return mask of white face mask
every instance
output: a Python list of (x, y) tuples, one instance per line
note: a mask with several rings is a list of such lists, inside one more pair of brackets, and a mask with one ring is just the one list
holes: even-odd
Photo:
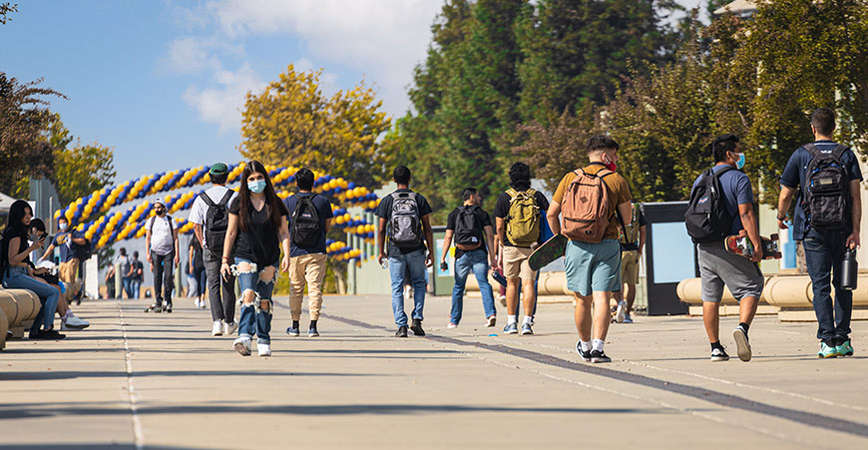
[(66, 231), (68, 227), (69, 226), (65, 223), (61, 223), (58, 225), (58, 229), (61, 231)]

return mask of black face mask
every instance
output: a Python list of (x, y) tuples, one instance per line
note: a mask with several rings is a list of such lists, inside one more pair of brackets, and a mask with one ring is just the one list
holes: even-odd
[(156, 214), (161, 216), (166, 213), (165, 209), (161, 208), (159, 208), (155, 210)]

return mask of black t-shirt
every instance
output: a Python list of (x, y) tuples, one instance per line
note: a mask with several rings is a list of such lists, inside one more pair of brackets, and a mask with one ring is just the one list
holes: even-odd
[[(473, 206), (473, 212), (476, 216), (476, 223), (480, 228), (480, 233), (483, 237), (482, 245), (475, 250), (481, 249), (487, 253), (487, 248), (484, 240), (485, 238), (484, 227), (488, 226), (492, 226), (492, 222), (488, 213), (478, 206)], [(456, 225), (457, 215), (459, 214), (460, 208), (455, 208), (449, 215), (447, 219), (447, 230), (451, 230), (454, 232)], [(455, 253), (455, 259), (460, 258), (465, 252), (456, 246)]]
[[(278, 263), (280, 257), (279, 228), (272, 223), (270, 215), (270, 207), (266, 202), (261, 210), (257, 210), (251, 205), (249, 213), (248, 228), (246, 232), (242, 230), (239, 222), (238, 231), (233, 250), (233, 256), (251, 261), (257, 264), (258, 269)], [(229, 209), (230, 214), (238, 215), (240, 210), (240, 197), (236, 196), (230, 204)], [(288, 216), (288, 212), (282, 202), (278, 202), (279, 214), (283, 216)]]
[(131, 278), (142, 282), (143, 276), (143, 269), (144, 267), (142, 261), (138, 260), (131, 261), (133, 273)]
[(18, 250), (16, 253), (22, 253), (29, 247), (28, 240), (28, 236), (26, 228), (14, 229), (7, 225), (2, 234), (2, 239), (0, 239), (0, 267), (2, 267), (2, 272), (0, 272), (0, 281), (4, 278), (10, 265), (8, 257), (9, 251), (8, 251), (11, 240), (16, 237), (19, 237)]
[[(381, 199), (375, 214), (380, 218), (386, 219), (387, 225), (391, 218), (392, 205), (393, 201), (392, 195), (388, 195)], [(387, 232), (387, 256), (393, 256), (399, 254), (405, 254), (420, 250), (426, 249), (424, 235), (419, 246), (404, 248), (398, 248), (388, 244), (388, 229)], [(433, 211), (426, 198), (420, 194), (416, 193), (416, 197), (418, 205), (418, 210), (421, 218), (432, 213)], [(409, 189), (399, 189), (394, 192), (404, 193), (402, 192), (414, 192)]]
[(204, 268), (203, 249), (197, 237), (192, 235), (188, 248), (194, 249), (193, 260), (193, 269), (197, 271)]
[[(506, 192), (500, 194), (495, 205), (494, 214), (496, 218), (500, 218), (506, 220), (509, 214), (509, 210), (511, 198)], [(539, 208), (541, 213), (545, 213), (549, 207), (549, 203), (544, 194), (536, 190), (534, 197), (536, 203)], [(515, 246), (507, 237), (504, 228), (503, 246)], [(540, 220), (544, 220), (541, 215)]]
[(312, 247), (308, 248), (301, 247), (291, 240), (290, 243), (291, 247), (290, 254), (291, 257), (320, 253), (326, 253), (326, 224), (329, 219), (333, 217), (331, 205), (327, 198), (321, 195), (305, 193), (299, 193), (283, 199), (283, 203), (289, 213), (289, 222), (290, 231), (292, 228), (292, 218), (298, 205), (299, 196), (313, 196), (312, 201), (317, 211), (319, 218), (320, 231), (317, 244)]

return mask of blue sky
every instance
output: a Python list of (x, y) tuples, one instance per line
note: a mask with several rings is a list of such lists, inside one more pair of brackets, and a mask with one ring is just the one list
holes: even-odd
[[(75, 136), (87, 143), (95, 141), (114, 147), (117, 182), (150, 173), (238, 159), (240, 111), (245, 91), (257, 91), (293, 63), (300, 70), (323, 68), (323, 86), (327, 93), (349, 88), (363, 78), (378, 91), (387, 112), (399, 117), (407, 109), (406, 86), (410, 83), (413, 66), (424, 58), (430, 35), (429, 27), (441, 3), (437, 0), (225, 0), (176, 2), (165, 0), (18, 1), (19, 10), (8, 24), (0, 26), (0, 70), (25, 82), (44, 77), (44, 85), (66, 94), (69, 100), (51, 99), (52, 106)], [(699, 0), (683, 0), (693, 7)]]

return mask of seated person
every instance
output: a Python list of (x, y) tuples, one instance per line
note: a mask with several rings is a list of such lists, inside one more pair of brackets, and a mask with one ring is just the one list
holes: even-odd
[[(90, 325), (87, 321), (81, 319), (75, 316), (69, 308), (69, 304), (65, 300), (66, 288), (64, 284), (52, 271), (54, 263), (42, 261), (37, 267), (29, 258), (25, 261), (30, 266), (33, 277), (45, 282), (58, 290), (59, 294), (58, 304), (56, 310), (57, 314), (61, 317), (61, 331), (70, 330), (78, 330), (86, 328)], [(30, 221), (30, 232), (29, 239), (33, 242), (41, 242), (46, 235), (44, 222), (41, 219), (35, 218)], [(41, 311), (34, 323), (39, 323), (43, 313)]]

